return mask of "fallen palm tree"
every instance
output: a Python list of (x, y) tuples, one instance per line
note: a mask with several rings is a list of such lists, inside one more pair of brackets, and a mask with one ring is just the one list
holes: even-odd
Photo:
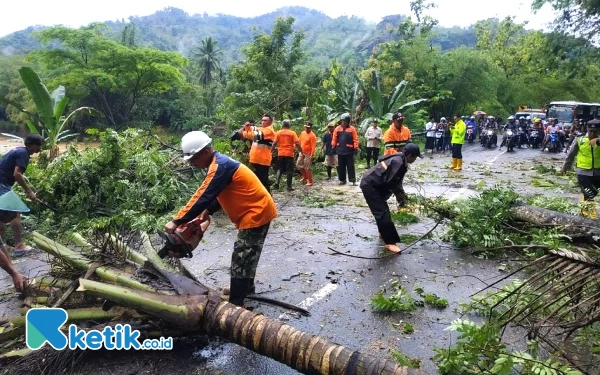
[[(116, 322), (129, 323), (127, 319), (134, 315), (139, 318), (139, 313), (158, 322), (147, 326), (151, 327), (162, 326), (162, 330), (140, 328), (143, 337), (156, 337), (159, 332), (167, 333), (174, 332), (174, 336), (206, 334), (226, 338), (257, 353), (267, 356), (306, 374), (320, 374), (395, 375), (416, 373), (416, 371), (399, 365), (392, 359), (382, 359), (355, 351), (264, 316), (231, 304), (223, 300), (221, 294), (191, 279), (155, 264), (145, 255), (132, 250), (122, 244), (119, 245), (138, 266), (139, 271), (149, 271), (171, 284), (172, 290), (147, 285), (139, 281), (129, 273), (87, 258), (83, 252), (77, 252), (36, 232), (33, 238), (39, 247), (86, 275), (76, 281), (77, 287), (76, 292), (89, 297), (96, 301), (110, 301), (109, 311), (102, 311), (96, 307), (92, 309), (81, 309), (78, 313), (78, 319), (87, 317), (97, 322), (112, 320), (111, 324)], [(40, 352), (22, 351), (8, 344), (0, 353), (12, 358), (22, 356), (19, 360), (4, 367), (13, 374), (34, 365), (44, 374), (57, 369), (47, 366), (40, 368)], [(10, 321), (8, 330), (0, 334), (0, 344), (22, 337), (24, 317), (19, 317)], [(93, 253), (93, 248), (80, 235), (77, 242), (88, 250), (87, 254)], [(73, 285), (60, 279), (57, 283), (64, 289)], [(87, 279), (92, 275), (111, 284)], [(44, 281), (45, 287), (55, 285), (47, 277)], [(59, 359), (47, 363), (64, 363), (64, 356)], [(124, 306), (123, 310), (111, 308), (112, 305)], [(98, 329), (96, 324), (89, 329)]]

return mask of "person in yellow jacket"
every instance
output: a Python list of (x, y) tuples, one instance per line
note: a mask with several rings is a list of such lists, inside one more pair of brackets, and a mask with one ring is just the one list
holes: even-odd
[(452, 161), (451, 168), (455, 171), (462, 171), (462, 145), (463, 147), (466, 131), (466, 125), (459, 115), (454, 115), (454, 125), (450, 127), (451, 136), (452, 154)]
[(561, 171), (563, 174), (570, 169), (576, 157), (576, 170), (577, 180), (583, 195), (581, 202), (581, 215), (589, 219), (597, 220), (597, 212), (594, 200), (598, 193), (600, 186), (600, 148), (598, 136), (600, 132), (600, 120), (597, 119), (587, 122), (587, 135), (577, 138), (570, 148)]

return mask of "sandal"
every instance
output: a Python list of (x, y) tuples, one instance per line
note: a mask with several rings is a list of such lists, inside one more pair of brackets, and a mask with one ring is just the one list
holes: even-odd
[(12, 253), (13, 251), (13, 255), (17, 257), (26, 255), (26, 254), (30, 253), (35, 252), (36, 249), (35, 249), (30, 246), (26, 245), (20, 248), (13, 248)]

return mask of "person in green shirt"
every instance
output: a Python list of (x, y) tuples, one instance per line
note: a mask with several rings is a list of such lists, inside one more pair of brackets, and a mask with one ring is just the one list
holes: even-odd
[(452, 161), (451, 168), (455, 171), (462, 171), (462, 145), (463, 147), (466, 131), (466, 125), (458, 114), (454, 116), (454, 125), (450, 127), (451, 136), (452, 154)]
[(581, 202), (581, 215), (589, 219), (597, 220), (597, 212), (594, 199), (598, 194), (598, 190), (600, 187), (600, 150), (598, 138), (600, 131), (600, 119), (595, 119), (587, 122), (587, 134), (577, 138), (570, 148), (561, 171), (563, 174), (571, 168), (576, 157), (576, 170), (577, 180), (583, 195)]

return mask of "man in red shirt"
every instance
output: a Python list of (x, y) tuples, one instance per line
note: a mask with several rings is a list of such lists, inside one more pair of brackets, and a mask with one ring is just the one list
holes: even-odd
[(275, 190), (279, 190), (280, 179), (282, 174), (286, 172), (287, 180), (287, 191), (293, 191), (292, 184), (293, 174), (294, 146), (302, 153), (299, 139), (295, 132), (290, 129), (290, 120), (283, 120), (282, 129), (277, 132), (274, 142), (272, 146), (272, 151), (278, 146), (278, 170), (276, 176), (276, 181), (274, 186)]
[(315, 154), (317, 141), (315, 133), (312, 130), (312, 122), (307, 121), (305, 125), (305, 130), (301, 134), (299, 138), (301, 147), (301, 152), (298, 157), (296, 165), (297, 169), (301, 172), (303, 178), (300, 182), (307, 181), (306, 186), (313, 186), (313, 176), (311, 170), (312, 160)]

